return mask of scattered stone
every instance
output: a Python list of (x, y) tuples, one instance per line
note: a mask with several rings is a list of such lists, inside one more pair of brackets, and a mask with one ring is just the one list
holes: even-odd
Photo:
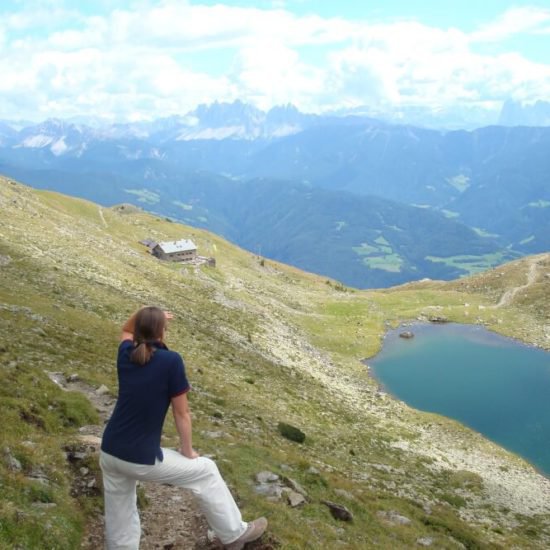
[(295, 491), (291, 490), (290, 489), (287, 493), (287, 497), (288, 503), (292, 508), (298, 507), (302, 505), (307, 501), (305, 496)]
[(448, 323), (449, 321), (446, 317), (433, 315), (434, 316), (429, 316), (428, 319), (431, 323), (440, 323), (438, 324)]
[(378, 511), (377, 516), (386, 521), (393, 524), (398, 525), (410, 525), (412, 520), (394, 511)]
[(406, 339), (410, 339), (414, 338), (414, 336), (413, 332), (409, 331), (404, 331), (399, 334), (400, 339), (401, 338)]
[(292, 479), (287, 477), (283, 477), (283, 482), (291, 489), (295, 492), (296, 492), (302, 495), (303, 497), (308, 498), (308, 495), (304, 488), (296, 481)]
[(68, 376), (67, 377), (67, 382), (73, 383), (79, 380), (79, 375), (75, 373)]
[(4, 447), (4, 453), (5, 463), (9, 470), (14, 471), (21, 471), (22, 467), (21, 462), (13, 455), (8, 447)]
[(320, 475), (320, 471), (316, 468), (312, 466), (310, 466), (307, 471), (308, 474), (316, 475)]
[(45, 330), (41, 327), (36, 327), (32, 329), (32, 332), (42, 337), (47, 337), (47, 334)]
[[(84, 434), (78, 436), (79, 441), (88, 447), (89, 451), (94, 452), (100, 448), (101, 444), (101, 438), (95, 435), (91, 434)], [(91, 428), (96, 426), (87, 426), (86, 428)]]
[(349, 522), (353, 521), (353, 514), (344, 506), (339, 504), (324, 500), (322, 500), (321, 503), (327, 506), (332, 516), (336, 519)]
[(8, 255), (0, 255), (0, 267), (2, 267), (6, 266), (10, 264), (12, 260), (10, 256)]
[(279, 480), (279, 476), (277, 474), (267, 471), (263, 471), (256, 474), (256, 479), (258, 483), (264, 483), (275, 482)]
[(81, 467), (79, 470), (79, 472), (82, 476), (86, 476), (89, 472), (89, 469), (85, 467)]
[(420, 546), (428, 547), (432, 545), (434, 541), (434, 539), (430, 537), (423, 537), (418, 539), (417, 538), (416, 544)]
[(255, 486), (255, 491), (259, 494), (270, 498), (276, 500), (280, 499), (282, 495), (283, 491), (283, 487), (277, 483), (263, 483)]
[(106, 385), (102, 384), (100, 387), (95, 390), (95, 393), (98, 395), (104, 395), (110, 393), (110, 391), (108, 387)]
[(26, 478), (27, 480), (32, 481), (38, 482), (44, 485), (49, 485), (50, 481), (47, 475), (41, 469), (37, 468), (33, 468), (29, 474)]
[(299, 443), (303, 443), (306, 437), (305, 433), (298, 428), (286, 423), (280, 422), (278, 425), (278, 430), (281, 435), (287, 439)]

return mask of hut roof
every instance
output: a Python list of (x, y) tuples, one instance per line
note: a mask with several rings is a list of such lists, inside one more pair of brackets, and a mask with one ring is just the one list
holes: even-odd
[(182, 239), (177, 241), (168, 241), (157, 243), (164, 253), (168, 254), (195, 250), (197, 249), (196, 245), (190, 240), (186, 239)]

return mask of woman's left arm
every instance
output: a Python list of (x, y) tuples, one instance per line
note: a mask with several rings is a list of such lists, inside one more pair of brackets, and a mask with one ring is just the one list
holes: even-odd
[(191, 415), (187, 398), (187, 394), (183, 393), (171, 399), (172, 410), (176, 426), (180, 439), (180, 446), (179, 450), (182, 455), (192, 459), (197, 458), (200, 456), (192, 447), (192, 426)]

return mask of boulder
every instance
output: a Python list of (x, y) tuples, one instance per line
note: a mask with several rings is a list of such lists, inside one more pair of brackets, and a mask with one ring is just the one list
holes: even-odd
[(298, 443), (302, 443), (305, 441), (306, 435), (298, 428), (288, 424), (281, 422), (278, 425), (278, 430), (281, 435), (287, 439)]
[(414, 334), (410, 331), (404, 331), (399, 334), (400, 339), (401, 338), (406, 339), (410, 339), (414, 338)]
[(327, 506), (332, 516), (336, 519), (349, 522), (353, 521), (353, 514), (344, 506), (330, 501), (322, 500), (321, 503)]

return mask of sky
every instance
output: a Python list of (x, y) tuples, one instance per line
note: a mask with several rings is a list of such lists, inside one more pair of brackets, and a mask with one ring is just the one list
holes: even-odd
[(1, 0), (0, 5), (0, 120), (41, 120), (52, 117), (96, 117), (103, 120), (136, 121), (187, 113), (201, 103), (242, 100), (265, 110), (289, 102), (308, 113), (365, 107), (372, 112), (389, 112), (407, 108), (460, 109), (497, 112), (507, 98), (526, 103), (550, 99), (550, 0), (528, 2), (500, 0), (217, 0), (135, 0)]

